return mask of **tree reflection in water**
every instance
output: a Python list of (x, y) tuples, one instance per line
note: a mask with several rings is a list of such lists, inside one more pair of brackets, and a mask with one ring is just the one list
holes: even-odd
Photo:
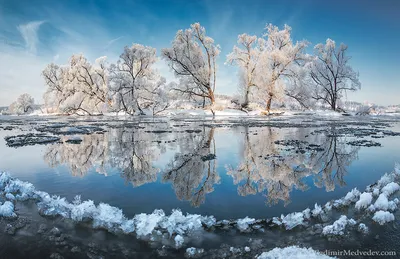
[[(105, 174), (113, 170), (119, 171), (124, 179), (135, 187), (157, 181), (158, 177), (165, 183), (171, 183), (178, 199), (189, 201), (195, 208), (205, 202), (206, 195), (214, 191), (214, 186), (220, 183), (221, 179), (217, 171), (217, 144), (214, 136), (216, 129), (199, 124), (191, 126), (197, 130), (187, 130), (181, 127), (172, 127), (167, 123), (136, 127), (120, 125), (111, 128), (104, 134), (83, 135), (81, 144), (75, 144), (64, 142), (48, 146), (43, 159), (51, 166), (67, 165), (74, 176), (85, 176), (89, 170), (95, 170), (99, 173)], [(310, 187), (303, 180), (310, 175), (316, 187), (324, 188), (328, 191), (333, 191), (336, 185), (345, 185), (343, 178), (346, 173), (346, 169), (357, 156), (359, 148), (345, 144), (347, 139), (325, 133), (311, 134), (312, 128), (296, 128), (282, 129), (270, 127), (257, 128), (241, 127), (235, 129), (242, 138), (241, 161), (237, 167), (226, 166), (228, 175), (232, 177), (239, 195), (244, 196), (260, 193), (266, 197), (266, 204), (271, 205), (282, 201), (286, 204), (290, 203), (290, 194), (293, 189), (305, 191)], [(171, 154), (169, 162), (162, 164), (157, 162), (163, 154)]]
[[(242, 196), (253, 195), (257, 193), (264, 193), (267, 205), (272, 205), (282, 201), (286, 205), (290, 203), (290, 192), (294, 189), (305, 191), (309, 188), (303, 181), (308, 176), (312, 176), (314, 181), (315, 186), (321, 188), (325, 187), (326, 191), (333, 191), (336, 183), (342, 187), (345, 183), (343, 178), (346, 173), (346, 167), (350, 165), (353, 160), (357, 159), (359, 147), (350, 146), (346, 144), (345, 138), (333, 136), (326, 134), (315, 135), (310, 134), (311, 130), (304, 128), (293, 128), (283, 131), (277, 128), (260, 128), (255, 132), (251, 132), (247, 126), (242, 134), (244, 135), (242, 160), (237, 167), (227, 166), (227, 174), (232, 176), (234, 184), (237, 185), (238, 194)], [(307, 141), (298, 141), (303, 139), (307, 139)]]

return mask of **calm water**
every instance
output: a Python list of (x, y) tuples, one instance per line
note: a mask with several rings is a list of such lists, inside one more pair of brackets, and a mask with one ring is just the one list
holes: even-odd
[[(0, 129), (0, 170), (8, 171), (14, 176), (34, 184), (37, 189), (72, 199), (79, 194), (84, 199), (93, 199), (96, 203), (103, 202), (121, 208), (128, 217), (144, 212), (150, 213), (155, 209), (163, 209), (167, 213), (178, 207), (184, 212), (213, 215), (218, 219), (232, 219), (246, 217), (265, 218), (297, 211), (341, 197), (354, 187), (361, 189), (377, 180), (386, 172), (392, 171), (395, 162), (400, 162), (400, 137), (390, 133), (400, 132), (400, 124), (394, 120), (342, 117), (330, 119), (302, 115), (287, 118), (255, 119), (244, 120), (225, 118), (212, 121), (208, 119), (143, 119), (126, 120), (107, 118), (38, 118), (0, 117), (0, 126), (9, 130)], [(61, 141), (57, 143), (16, 147), (8, 147), (3, 137), (38, 132), (61, 137)], [(76, 133), (76, 128), (82, 126), (98, 127), (105, 132)], [(362, 140), (381, 144), (381, 146), (363, 147), (351, 142)], [(79, 137), (81, 143), (67, 143), (67, 139)]]

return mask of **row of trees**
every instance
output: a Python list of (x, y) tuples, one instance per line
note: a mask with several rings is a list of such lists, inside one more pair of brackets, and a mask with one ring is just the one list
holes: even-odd
[[(149, 109), (156, 114), (168, 108), (177, 97), (206, 104), (212, 108), (215, 102), (217, 71), (217, 59), (220, 53), (220, 47), (214, 43), (213, 39), (206, 35), (206, 29), (196, 22), (188, 29), (178, 31), (170, 48), (161, 49), (161, 57), (168, 65), (178, 79), (178, 83), (172, 82), (167, 84), (166, 79), (160, 75), (153, 66), (157, 60), (156, 49), (138, 44), (126, 47), (115, 64), (106, 64), (106, 57), (101, 57), (92, 64), (82, 55), (73, 55), (67, 66), (60, 66), (52, 63), (47, 66), (42, 73), (48, 88), (44, 96), (46, 107), (51, 107), (54, 112), (96, 114), (112, 111), (123, 111), (129, 114), (143, 114), (145, 109)], [(333, 110), (338, 110), (337, 102), (346, 90), (356, 90), (360, 88), (359, 76), (348, 64), (349, 58), (346, 54), (347, 47), (343, 44), (336, 46), (335, 42), (329, 39), (323, 44), (315, 45), (315, 55), (306, 54), (306, 49), (309, 43), (304, 41), (294, 43), (291, 37), (291, 28), (286, 25), (281, 29), (269, 23), (264, 35), (260, 37), (243, 34), (238, 36), (238, 44), (227, 57), (227, 63), (239, 66), (239, 91), (242, 97), (241, 106), (246, 109), (250, 102), (264, 103), (265, 109), (269, 112), (274, 101), (282, 102), (288, 97), (296, 100), (302, 107), (309, 108), (314, 102), (321, 101), (330, 105)]]

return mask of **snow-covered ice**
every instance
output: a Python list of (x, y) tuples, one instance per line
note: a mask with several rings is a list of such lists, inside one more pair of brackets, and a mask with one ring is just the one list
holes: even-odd
[(0, 216), (7, 217), (14, 217), (18, 216), (14, 213), (14, 207), (13, 203), (9, 201), (5, 201), (2, 205), (0, 201)]
[(343, 215), (331, 225), (325, 226), (322, 233), (325, 235), (344, 235), (344, 231), (347, 225), (355, 225), (356, 223), (354, 219), (348, 219), (346, 215)]
[(375, 213), (372, 219), (376, 222), (380, 224), (381, 225), (383, 225), (388, 222), (394, 221), (395, 218), (393, 214), (389, 212), (380, 210)]
[(371, 203), (373, 198), (371, 193), (367, 192), (365, 192), (361, 194), (359, 200), (356, 202), (355, 207), (355, 208), (361, 210), (359, 209), (364, 209), (368, 207)]
[(242, 219), (238, 219), (237, 222), (237, 227), (240, 231), (244, 231), (248, 230), (250, 224), (251, 224), (255, 223), (255, 219), (253, 218), (246, 217)]

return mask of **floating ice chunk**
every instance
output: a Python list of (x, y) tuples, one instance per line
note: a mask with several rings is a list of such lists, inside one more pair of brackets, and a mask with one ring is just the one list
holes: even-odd
[(267, 252), (263, 252), (262, 254), (257, 257), (257, 259), (288, 259), (286, 258), (295, 259), (323, 259), (336, 258), (334, 257), (330, 257), (312, 249), (313, 248), (301, 248), (297, 246), (288, 246), (290, 247), (280, 248), (275, 248)]
[(400, 189), (400, 188), (399, 184), (398, 184), (394, 182), (390, 182), (392, 183), (388, 183), (385, 187), (382, 188), (382, 193), (386, 193), (387, 196), (390, 196), (391, 195)]
[(394, 181), (395, 176), (396, 175), (392, 174), (385, 173), (380, 179), (377, 183), (380, 188)]
[(290, 230), (294, 228), (299, 225), (304, 225), (304, 220), (303, 213), (301, 212), (293, 212), (295, 213), (291, 213), (285, 216), (281, 215), (282, 222), (285, 226), (287, 230)]
[(375, 201), (374, 208), (378, 210), (384, 210), (384, 211), (388, 210), (389, 204), (388, 198), (387, 197), (385, 193), (381, 193), (383, 194), (380, 194), (377, 200)]
[(200, 248), (191, 247), (186, 249), (186, 254), (185, 252), (186, 257), (190, 258), (195, 257), (200, 254), (204, 253), (204, 249)]
[(313, 208), (312, 213), (313, 217), (317, 217), (322, 213), (323, 213), (322, 207), (320, 206), (316, 203), (315, 202), (314, 210)]
[(254, 218), (250, 218), (246, 216), (246, 217), (242, 219), (238, 219), (237, 222), (237, 227), (241, 232), (246, 231), (249, 227), (249, 225), (255, 223), (255, 219)]
[(380, 210), (375, 213), (372, 219), (376, 222), (380, 224), (381, 225), (383, 225), (388, 222), (393, 221), (394, 221), (395, 218), (393, 214), (389, 212)]
[(9, 201), (5, 201), (2, 205), (0, 201), (0, 216), (5, 217), (14, 217), (18, 216), (14, 213), (14, 207), (13, 203)]
[(355, 207), (355, 208), (359, 210), (362, 209), (367, 208), (371, 203), (373, 198), (371, 193), (367, 192), (365, 192), (361, 194), (359, 200), (356, 202)]
[(325, 235), (343, 235), (345, 229), (348, 224), (351, 225), (352, 225), (356, 224), (355, 220), (351, 219), (349, 219), (344, 215), (343, 215), (331, 225), (325, 226), (322, 233)]
[(138, 236), (145, 236), (152, 233), (152, 232), (163, 218), (165, 217), (165, 214), (163, 210), (154, 210), (154, 212), (153, 213), (148, 215), (148, 214), (143, 213), (139, 214), (134, 217), (134, 221), (136, 226), (136, 232)]
[(126, 219), (121, 209), (108, 205), (110, 204), (100, 203), (97, 208), (97, 212), (93, 216), (93, 227), (96, 228), (105, 228), (112, 231), (114, 230), (123, 223)]
[(244, 248), (245, 252), (250, 252), (251, 251), (250, 247), (247, 246)]
[(57, 216), (59, 215), (63, 217), (68, 218), (70, 217), (71, 204), (68, 203), (65, 198), (60, 198), (62, 197), (53, 195), (55, 196), (50, 197), (50, 195), (46, 193), (42, 192), (39, 194), (43, 195), (43, 197), (42, 201), (37, 204), (39, 211), (42, 215), (51, 216)]
[(308, 207), (307, 209), (303, 210), (302, 214), (303, 213), (304, 220), (305, 219), (310, 219), (311, 215), (311, 211)]
[(367, 234), (369, 232), (369, 228), (363, 223), (360, 223), (358, 227), (358, 231), (364, 234)]
[(240, 248), (230, 247), (230, 252), (233, 254), (240, 254), (241, 253), (241, 249)]
[(210, 227), (216, 224), (216, 220), (214, 216), (202, 216), (201, 220), (203, 224), (207, 226), (208, 227)]
[(272, 223), (278, 225), (278, 226), (282, 225), (282, 223), (281, 218), (277, 217), (273, 217), (272, 219)]
[(6, 193), (10, 193), (14, 194), (17, 200), (26, 200), (34, 196), (35, 192), (35, 190), (34, 186), (30, 183), (22, 181), (18, 179), (14, 179), (16, 180), (10, 180), (6, 186), (5, 185), (4, 192)]
[(183, 244), (184, 243), (184, 239), (181, 235), (177, 235), (174, 239), (176, 248), (180, 248)]
[(396, 171), (393, 171), (397, 174), (400, 174), (400, 163), (397, 163), (396, 161), (395, 165), (395, 169), (394, 170)]
[(127, 220), (122, 223), (120, 227), (120, 228), (123, 232), (127, 234), (129, 233), (133, 233), (135, 230), (135, 226), (134, 221), (132, 218), (131, 220)]
[(388, 210), (391, 211), (395, 211), (398, 207), (396, 202), (394, 201), (389, 201), (388, 204)]
[(324, 207), (325, 211), (327, 212), (332, 210), (332, 203), (331, 202), (327, 202)]
[(356, 189), (358, 188), (355, 188), (351, 190), (351, 191), (347, 193), (345, 197), (334, 201), (334, 207), (348, 206), (350, 203), (355, 202), (357, 201), (361, 193)]
[(0, 187), (3, 189), (6, 184), (10, 181), (11, 177), (9, 173), (5, 172), (1, 172), (0, 175)]
[(80, 197), (75, 199), (73, 206), (72, 204), (71, 215), (71, 219), (75, 221), (81, 221), (89, 219), (93, 219), (95, 214), (97, 213), (97, 209), (93, 201), (92, 200), (88, 200), (83, 202), (80, 202)]
[(189, 214), (185, 217), (180, 210), (173, 210), (170, 216), (164, 218), (159, 224), (162, 228), (166, 229), (169, 233), (171, 237), (173, 233), (181, 234), (181, 235), (186, 233), (187, 232), (202, 229), (202, 216), (200, 215), (193, 214)]
[(10, 193), (8, 193), (5, 195), (6, 199), (14, 201), (16, 199), (14, 195)]

